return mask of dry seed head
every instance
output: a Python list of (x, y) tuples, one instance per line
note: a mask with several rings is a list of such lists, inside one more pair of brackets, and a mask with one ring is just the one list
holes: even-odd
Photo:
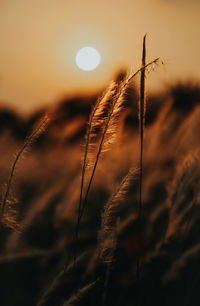
[(110, 198), (106, 204), (102, 215), (102, 219), (101, 228), (99, 233), (100, 253), (100, 257), (102, 258), (103, 262), (109, 262), (113, 261), (114, 257), (114, 251), (116, 247), (116, 237), (117, 235), (116, 230), (116, 226), (119, 215), (120, 204), (121, 204), (128, 189), (133, 179), (135, 173), (136, 172), (131, 169), (128, 173), (122, 180), (120, 184), (118, 185), (116, 190)]

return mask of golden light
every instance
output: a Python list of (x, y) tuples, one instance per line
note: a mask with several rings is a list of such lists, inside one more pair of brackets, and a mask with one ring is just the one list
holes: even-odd
[(90, 71), (96, 69), (100, 63), (101, 59), (101, 57), (99, 53), (95, 48), (91, 47), (84, 47), (79, 50), (76, 56), (76, 63), (78, 67), (82, 70), (86, 71)]

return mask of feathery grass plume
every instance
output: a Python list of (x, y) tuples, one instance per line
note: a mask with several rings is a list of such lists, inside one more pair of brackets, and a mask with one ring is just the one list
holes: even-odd
[(85, 178), (85, 174), (88, 164), (91, 165), (94, 154), (92, 154), (94, 147), (96, 141), (101, 130), (106, 117), (107, 117), (114, 97), (117, 91), (118, 87), (115, 82), (111, 82), (111, 83), (108, 89), (97, 102), (94, 107), (90, 116), (88, 126), (86, 138), (85, 148), (82, 168), (81, 179), (81, 185), (79, 203), (78, 209), (77, 222), (75, 232), (73, 239), (74, 248), (74, 266), (76, 262), (76, 248), (74, 242), (78, 240), (78, 235), (82, 212), (84, 209), (83, 204), (84, 206), (83, 199), (83, 194)]
[(86, 285), (80, 289), (67, 300), (63, 305), (64, 306), (71, 306), (79, 304), (85, 298), (86, 298), (89, 292), (94, 288), (98, 281), (98, 279)]
[(140, 73), (143, 70), (148, 67), (157, 63), (159, 59), (160, 58), (156, 58), (156, 59), (150, 62), (146, 65), (137, 70), (136, 72), (132, 74), (126, 79), (122, 82), (118, 88), (118, 90), (113, 99), (113, 102), (107, 117), (102, 134), (97, 153), (93, 169), (90, 178), (86, 192), (82, 207), (82, 209), (80, 212), (80, 218), (82, 217), (84, 210), (85, 204), (86, 206), (88, 196), (94, 176), (100, 156), (103, 149), (104, 141), (106, 137), (110, 122), (114, 112), (116, 110), (115, 116), (116, 115), (117, 115), (121, 109), (123, 101), (123, 97), (126, 91), (127, 87), (134, 77)]
[[(120, 115), (121, 115), (124, 108), (125, 95), (126, 93), (127, 87), (124, 87), (122, 90), (121, 94), (117, 100), (113, 109), (113, 111), (111, 115), (110, 120), (107, 131), (106, 132), (104, 142), (102, 149), (102, 153), (107, 151), (110, 150), (111, 146), (111, 145), (115, 143), (117, 138), (117, 129), (119, 121)], [(123, 88), (123, 84), (122, 82), (119, 86), (119, 91), (121, 85)]]
[(191, 220), (185, 220), (188, 211), (192, 211), (195, 207), (198, 208), (195, 204), (198, 200), (199, 196), (199, 188), (200, 184), (199, 177), (199, 173), (200, 165), (199, 167), (200, 155), (200, 150), (196, 150), (185, 157), (182, 162), (178, 166), (176, 172), (172, 181), (168, 186), (168, 206), (170, 209), (170, 217), (168, 229), (166, 235), (166, 239), (168, 239), (173, 235), (179, 231), (179, 233), (186, 234), (185, 229), (185, 225), (183, 221), (194, 222), (196, 217), (195, 214)]
[(48, 123), (49, 123), (50, 119), (48, 115), (49, 114), (45, 114), (34, 129), (33, 129), (32, 133), (28, 136), (26, 138), (23, 145), (16, 155), (13, 163), (11, 169), (7, 184), (5, 193), (3, 199), (1, 207), (1, 213), (3, 217), (5, 209), (5, 208), (9, 194), (13, 178), (16, 167), (19, 160), (22, 155), (29, 146), (43, 133), (46, 128)]
[[(156, 59), (148, 63), (146, 66), (142, 67), (128, 77), (123, 81), (116, 88), (114, 83), (113, 85), (114, 91), (111, 90), (111, 98), (109, 99), (112, 103), (110, 109), (104, 122), (104, 127), (102, 131), (101, 138), (96, 156), (93, 168), (85, 194), (84, 201), (83, 198), (83, 191), (85, 174), (87, 163), (87, 158), (89, 147), (90, 141), (90, 137), (94, 116), (100, 104), (100, 101), (98, 101), (94, 108), (90, 117), (88, 130), (86, 138), (86, 142), (85, 149), (83, 165), (82, 169), (81, 184), (80, 199), (78, 211), (78, 217), (77, 224), (75, 232), (75, 237), (73, 238), (77, 241), (79, 228), (82, 216), (83, 215), (89, 193), (94, 176), (99, 159), (103, 148), (104, 142), (105, 137), (106, 137), (110, 122), (113, 117), (113, 113), (115, 115), (115, 119), (119, 115), (123, 102), (123, 97), (126, 91), (127, 87), (134, 77), (140, 73), (143, 70), (148, 67), (157, 63), (160, 58), (156, 58)], [(76, 250), (74, 250), (74, 265), (76, 260)], [(103, 103), (107, 104), (107, 100)], [(113, 118), (112, 122), (116, 121)], [(112, 126), (110, 130), (112, 130)]]
[(119, 215), (119, 209), (122, 202), (130, 184), (134, 177), (135, 171), (131, 170), (124, 177), (121, 182), (117, 187), (115, 191), (110, 198), (106, 204), (104, 208), (104, 212), (102, 213), (102, 217), (101, 228), (98, 235), (99, 245), (100, 259), (106, 264), (106, 268), (104, 284), (104, 289), (102, 297), (102, 304), (105, 305), (106, 303), (107, 294), (111, 268), (111, 265), (114, 260), (114, 253), (116, 248), (117, 240), (117, 222)]
[[(91, 153), (94, 146), (95, 140), (97, 139), (99, 132), (101, 129), (105, 119), (107, 117), (113, 98), (116, 93), (118, 87), (116, 83), (112, 82), (109, 87), (108, 89), (101, 99), (98, 99), (96, 104), (93, 109), (89, 119), (88, 129), (87, 131), (85, 147), (84, 157), (83, 161), (81, 179), (81, 185), (80, 196), (78, 212), (78, 219), (77, 224), (76, 237), (78, 234), (78, 229), (80, 221), (81, 215), (82, 205), (83, 189), (84, 187), (85, 173), (88, 163), (90, 164), (92, 155)], [(90, 162), (88, 162), (89, 158)]]
[(105, 205), (104, 210), (102, 214), (102, 217), (101, 228), (99, 232), (99, 239), (100, 257), (104, 263), (110, 263), (114, 260), (113, 255), (114, 249), (116, 245), (116, 225), (119, 212), (120, 205), (124, 199), (124, 197), (127, 193), (129, 187), (133, 179), (136, 172), (135, 170), (130, 170), (124, 177), (108, 201)]
[(17, 218), (17, 208), (16, 210), (17, 200), (15, 199), (11, 199), (7, 200), (7, 208), (6, 213), (3, 214), (1, 220), (1, 224), (5, 227), (12, 229), (15, 233), (16, 234), (20, 234), (23, 227), (22, 225), (18, 223)]
[(142, 66), (140, 67), (144, 68), (141, 70), (140, 92), (139, 111), (139, 121), (140, 141), (140, 170), (139, 189), (139, 217), (141, 216), (142, 204), (142, 190), (143, 170), (143, 143), (145, 120), (146, 107), (145, 88), (145, 73), (146, 67), (145, 69), (146, 63), (146, 34), (143, 39), (142, 61)]
[(95, 146), (97, 141), (98, 136), (100, 136), (100, 131), (101, 133), (105, 121), (108, 116), (109, 112), (113, 102), (113, 100), (118, 90), (119, 85), (116, 83), (112, 81), (110, 85), (105, 93), (102, 98), (101, 98), (93, 118), (91, 129), (90, 137), (89, 148), (92, 152), (93, 146)]

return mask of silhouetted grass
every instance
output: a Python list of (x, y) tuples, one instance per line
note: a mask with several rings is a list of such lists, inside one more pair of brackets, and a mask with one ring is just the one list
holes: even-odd
[(15, 170), (15, 169), (20, 158), (25, 151), (41, 134), (45, 129), (49, 121), (49, 118), (47, 114), (44, 115), (44, 116), (33, 130), (33, 132), (28, 136), (26, 138), (21, 148), (16, 155), (16, 156), (12, 165), (6, 188), (6, 190), (2, 201), (1, 210), (1, 216), (4, 220), (3, 222), (8, 224), (9, 226), (9, 223), (15, 224), (15, 221), (11, 221), (9, 217), (4, 218), (4, 214), (5, 208), (9, 194), (13, 178)]
[[(12, 217), (13, 227), (21, 226), (21, 232), (1, 226), (0, 263), (0, 290), (2, 306), (35, 305), (51, 306), (60, 305), (108, 306), (113, 305), (184, 305), (199, 306), (199, 269), (200, 243), (199, 239), (200, 223), (200, 154), (199, 121), (200, 111), (198, 90), (189, 86), (187, 95), (187, 86), (168, 89), (161, 95), (149, 98), (148, 111), (145, 117), (145, 76), (147, 68), (158, 62), (158, 58), (146, 65), (146, 48), (144, 36), (143, 45), (142, 66), (137, 72), (112, 83), (95, 104), (89, 117), (90, 104), (77, 99), (55, 106), (44, 139), (40, 140), (23, 162), (17, 163), (26, 149), (40, 131), (39, 124), (22, 145), (17, 134), (4, 132), (0, 135), (1, 158), (0, 163), (0, 174), (1, 186), (10, 174), (8, 161), (17, 147), (21, 147), (12, 170), (10, 185), (7, 195), (2, 198), (4, 205), (4, 217)], [(139, 102), (135, 93), (136, 85), (132, 91), (128, 87), (136, 75), (140, 75), (140, 95)], [(18, 223), (13, 211), (13, 194), (18, 200), (14, 207), (20, 216)], [(86, 132), (85, 147), (83, 151), (80, 147)], [(75, 249), (75, 260), (71, 260), (70, 255)], [(188, 103), (192, 100), (192, 105), (185, 110)], [(181, 100), (183, 100), (184, 111), (181, 110)], [(145, 137), (144, 139), (144, 124), (146, 120)], [(136, 171), (140, 159), (140, 169)], [(138, 134), (138, 116), (140, 129)], [(69, 115), (72, 108), (73, 116)]]

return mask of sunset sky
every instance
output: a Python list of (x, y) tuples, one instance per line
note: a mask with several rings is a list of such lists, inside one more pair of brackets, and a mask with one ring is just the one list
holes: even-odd
[[(103, 0), (99, 1), (91, 0), (0, 0), (0, 87), (0, 100), (3, 105), (12, 105), (24, 111), (29, 111), (41, 105), (51, 103), (64, 96), (87, 92), (94, 92), (102, 87), (122, 68), (131, 68), (135, 70), (140, 66), (142, 41), (143, 35), (148, 32), (147, 45), (147, 56), (149, 60), (159, 57), (164, 61), (165, 65), (160, 67), (147, 78), (148, 90), (164, 87), (164, 83), (168, 83), (178, 79), (184, 80), (191, 79), (200, 81), (200, 0)], [(86, 46), (96, 47), (101, 56), (101, 64), (93, 71), (82, 71), (76, 66), (75, 57), (79, 49)]]

